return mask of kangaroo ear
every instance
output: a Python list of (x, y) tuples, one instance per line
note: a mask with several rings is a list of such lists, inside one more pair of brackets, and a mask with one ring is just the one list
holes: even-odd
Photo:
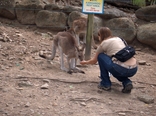
[(83, 43), (83, 46), (86, 47), (86, 43)]
[(80, 40), (80, 44), (84, 49), (86, 47), (86, 43), (85, 43), (81, 41)]
[(74, 26), (76, 27), (73, 27), (74, 32), (77, 30), (78, 26)]
[(80, 41), (80, 45), (83, 45), (83, 43), (84, 42)]
[(80, 51), (78, 46), (75, 46), (76, 50), (79, 52)]

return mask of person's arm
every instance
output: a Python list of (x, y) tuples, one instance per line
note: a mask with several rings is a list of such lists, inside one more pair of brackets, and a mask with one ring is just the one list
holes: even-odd
[(91, 58), (91, 59), (86, 61), (84, 60), (79, 63), (83, 65), (86, 64), (96, 64), (97, 62), (97, 58), (99, 54), (97, 51), (93, 58)]
[(86, 61), (84, 60), (79, 63), (83, 65), (88, 64), (96, 64), (98, 60), (97, 60), (99, 53), (104, 53), (104, 51), (101, 44), (100, 44), (97, 49), (96, 53), (95, 53), (94, 57), (89, 60)]

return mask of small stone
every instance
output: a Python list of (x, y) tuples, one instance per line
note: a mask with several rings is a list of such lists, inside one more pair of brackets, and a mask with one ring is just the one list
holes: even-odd
[(121, 116), (125, 116), (127, 114), (125, 113), (117, 113)]
[(45, 58), (46, 58), (46, 55), (44, 51), (40, 51), (39, 54), (40, 57)]
[(139, 48), (134, 49), (137, 51), (141, 51), (143, 49)]
[(98, 89), (97, 93), (101, 94), (103, 91), (100, 89)]
[(85, 102), (81, 102), (80, 105), (85, 106), (86, 106), (86, 103)]
[(47, 32), (48, 35), (52, 36), (54, 35), (50, 32)]
[(15, 88), (18, 90), (23, 90), (23, 88)]
[(34, 59), (37, 60), (41, 60), (41, 57), (37, 56), (35, 56)]
[(20, 70), (24, 70), (24, 67), (20, 67)]
[(19, 33), (15, 34), (19, 37), (22, 37), (23, 35)]
[(150, 96), (146, 95), (141, 95), (137, 97), (140, 101), (144, 101), (143, 102), (148, 104), (153, 103), (154, 103), (154, 98)]
[(44, 82), (50, 83), (50, 80), (48, 79), (43, 79), (43, 83)]
[(15, 31), (15, 33), (20, 33), (20, 31)]
[(28, 101), (25, 106), (25, 107), (29, 107), (30, 105), (30, 103)]
[(54, 102), (52, 105), (53, 106), (57, 106), (58, 104)]
[(146, 63), (147, 66), (151, 66), (151, 64), (150, 63)]
[(30, 60), (30, 58), (29, 57), (25, 57), (25, 59), (28, 63)]
[(41, 86), (41, 89), (48, 89), (49, 86), (46, 82), (45, 84)]
[(39, 54), (40, 55), (42, 56), (44, 53), (44, 51), (40, 51)]
[(138, 62), (140, 66), (141, 65), (146, 65), (146, 61), (142, 60)]
[(21, 81), (23, 82), (19, 82), (18, 85), (19, 87), (23, 87), (26, 86), (24, 87), (32, 86), (31, 82), (27, 81)]

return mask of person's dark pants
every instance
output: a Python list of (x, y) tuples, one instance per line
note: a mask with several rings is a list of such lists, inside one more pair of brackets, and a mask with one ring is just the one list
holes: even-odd
[(128, 84), (133, 82), (128, 78), (133, 76), (135, 75), (137, 71), (137, 67), (130, 69), (123, 67), (117, 64), (113, 63), (112, 58), (107, 55), (103, 53), (100, 53), (98, 56), (98, 60), (100, 71), (100, 76), (101, 80), (100, 85), (106, 87), (111, 87), (111, 83), (110, 79), (109, 72), (119, 81), (122, 82), (123, 87), (124, 87)]

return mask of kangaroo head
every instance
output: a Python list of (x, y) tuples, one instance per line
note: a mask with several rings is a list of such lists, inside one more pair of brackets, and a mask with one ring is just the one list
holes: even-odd
[(86, 31), (87, 21), (85, 18), (79, 18), (81, 19), (74, 20), (73, 23), (73, 28), (76, 33), (80, 33), (81, 32)]
[(80, 61), (84, 60), (84, 50), (86, 46), (86, 44), (82, 42), (81, 41), (79, 46), (76, 46), (77, 52), (77, 59), (78, 57)]

